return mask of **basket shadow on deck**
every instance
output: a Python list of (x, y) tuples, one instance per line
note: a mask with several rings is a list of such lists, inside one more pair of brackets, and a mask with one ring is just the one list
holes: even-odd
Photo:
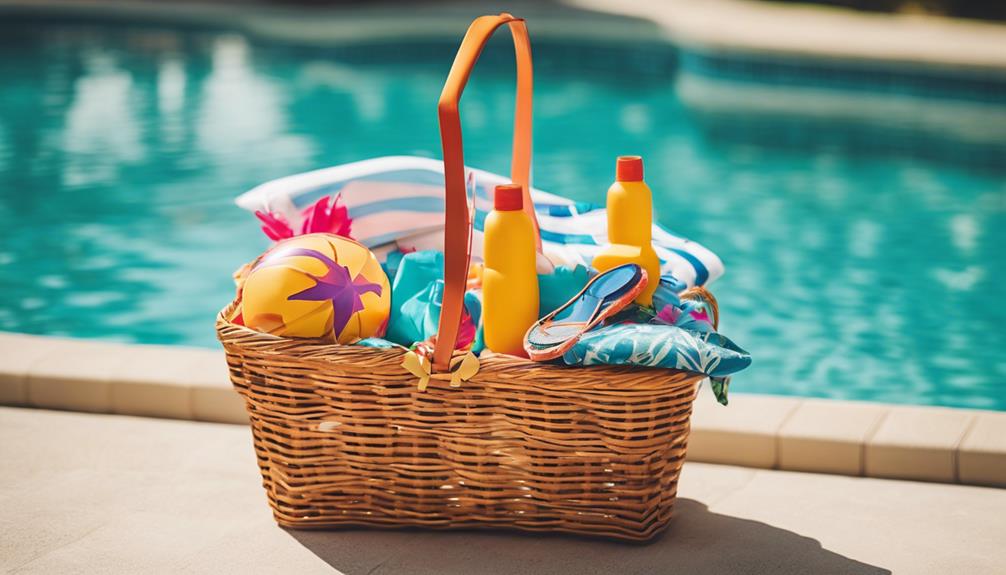
[(511, 531), (458, 531), (430, 532), (413, 529), (392, 531), (360, 529), (329, 531), (288, 530), (289, 534), (305, 547), (334, 568), (348, 575), (370, 575), (466, 573), (522, 574), (539, 573), (587, 575), (593, 573), (648, 574), (669, 573), (751, 573), (890, 574), (890, 570), (860, 562), (823, 548), (817, 540), (760, 522), (710, 512), (704, 503), (679, 497), (670, 526), (648, 543), (643, 544), (561, 535), (524, 534)]

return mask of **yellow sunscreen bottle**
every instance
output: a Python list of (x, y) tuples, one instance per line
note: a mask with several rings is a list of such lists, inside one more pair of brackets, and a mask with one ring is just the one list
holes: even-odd
[(536, 269), (536, 245), (534, 228), (530, 218), (523, 210), (523, 190), (519, 184), (496, 186), (494, 196), (494, 210), (487, 215), (484, 230), (484, 268), (482, 274), (484, 339), (487, 347), (494, 352), (528, 357), (522, 346), (526, 331), (538, 320), (539, 290)]
[(608, 245), (593, 258), (592, 266), (602, 272), (627, 263), (636, 263), (646, 270), (648, 281), (646, 287), (634, 301), (641, 305), (652, 305), (652, 297), (659, 284), (660, 274), (660, 261), (652, 246), (652, 192), (643, 180), (643, 162), (640, 156), (622, 156), (617, 158), (616, 171), (616, 180), (607, 192)]

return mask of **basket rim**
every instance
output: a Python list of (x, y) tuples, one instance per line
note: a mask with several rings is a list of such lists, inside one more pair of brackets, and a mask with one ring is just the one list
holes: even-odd
[[(337, 344), (323, 338), (290, 338), (261, 332), (245, 326), (232, 323), (227, 318), (241, 302), (235, 298), (217, 314), (216, 323), (217, 336), (228, 355), (239, 350), (241, 355), (288, 356), (294, 353), (296, 361), (329, 367), (336, 365), (343, 367), (348, 363), (359, 363), (368, 356), (376, 358), (393, 354), (403, 359), (411, 350), (398, 344), (384, 348)], [(542, 389), (577, 389), (576, 377), (570, 377), (571, 370), (588, 371), (594, 376), (603, 371), (612, 376), (651, 371), (654, 377), (665, 377), (676, 386), (694, 380), (703, 380), (709, 376), (702, 373), (655, 367), (628, 365), (605, 365), (575, 366), (535, 361), (521, 357), (495, 353), (487, 349), (478, 357), (483, 368), (494, 367), (513, 369), (537, 369), (543, 375), (550, 375), (541, 385)], [(609, 383), (612, 391), (624, 392), (632, 387), (618, 386), (616, 378)], [(464, 351), (455, 351), (456, 356), (464, 355)]]

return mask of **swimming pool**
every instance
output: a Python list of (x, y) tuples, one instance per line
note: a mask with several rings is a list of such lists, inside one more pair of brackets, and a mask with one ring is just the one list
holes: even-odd
[[(642, 153), (662, 223), (709, 246), (725, 260), (728, 273), (713, 286), (723, 305), (723, 332), (751, 351), (756, 363), (733, 382), (735, 391), (1006, 409), (1006, 306), (1002, 289), (1006, 267), (1006, 172), (998, 165), (1006, 152), (1002, 84), (951, 93), (910, 82), (912, 90), (874, 90), (862, 74), (823, 78), (789, 66), (784, 91), (812, 90), (797, 114), (734, 107), (772, 97), (745, 74), (765, 63), (734, 67), (663, 44), (581, 43), (536, 39), (535, 185), (578, 200), (602, 202), (617, 154)], [(0, 26), (0, 330), (115, 340), (216, 346), (213, 317), (233, 294), (229, 272), (267, 246), (253, 219), (231, 203), (238, 193), (274, 177), (380, 155), (440, 155), (435, 103), (459, 39), (308, 48), (256, 39), (231, 31), (117, 23), (19, 22), (15, 17)], [(469, 164), (506, 174), (513, 87), (509, 48), (488, 51), (461, 102)], [(823, 93), (840, 103), (879, 91), (894, 99), (892, 110), (915, 110), (902, 118), (814, 114)], [(930, 123), (946, 116), (984, 120), (935, 131)]]

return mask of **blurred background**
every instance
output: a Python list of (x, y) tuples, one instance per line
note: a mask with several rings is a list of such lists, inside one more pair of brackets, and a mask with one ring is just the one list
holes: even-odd
[(966, 18), (994, 20), (1006, 20), (1006, 7), (1003, 3), (980, 0), (821, 0), (817, 1), (809, 0), (787, 0), (791, 3), (815, 4), (853, 9), (868, 12), (912, 14), (924, 14)]
[[(472, 17), (505, 9), (527, 17), (536, 61), (534, 186), (581, 201), (603, 203), (617, 154), (642, 154), (661, 224), (714, 250), (726, 263), (727, 274), (712, 286), (723, 307), (722, 332), (754, 355), (754, 366), (734, 380), (734, 391), (998, 409), (1006, 409), (1006, 293), (1006, 38), (1001, 1), (838, 1), (835, 7), (727, 1), (691, 8), (679, 2), (623, 6), (598, 0), (590, 3), (332, 3), (4, 2), (0, 12), (0, 330), (134, 342), (216, 347), (213, 318), (234, 294), (230, 272), (269, 245), (253, 217), (232, 204), (238, 194), (275, 177), (385, 155), (440, 156), (435, 104), (461, 36)], [(468, 165), (508, 174), (514, 72), (509, 38), (501, 34), (487, 49), (461, 103)], [(788, 49), (743, 45), (759, 39), (728, 33), (746, 24), (729, 11), (783, 16), (776, 39)], [(829, 30), (842, 41), (815, 45), (815, 29)]]

